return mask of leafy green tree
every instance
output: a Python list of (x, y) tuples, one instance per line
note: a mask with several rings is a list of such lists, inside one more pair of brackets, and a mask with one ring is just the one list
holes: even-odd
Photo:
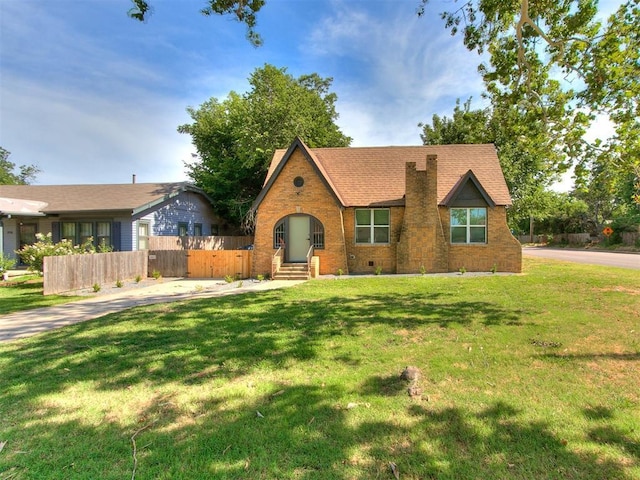
[[(548, 126), (550, 137), (557, 142), (556, 149), (566, 155), (565, 162), (578, 164), (577, 175), (584, 175), (597, 166), (591, 162), (597, 158), (613, 163), (608, 173), (622, 177), (635, 174), (633, 199), (640, 200), (640, 79), (640, 6), (638, 0), (627, 0), (603, 23), (598, 21), (598, 0), (562, 0), (550, 2), (487, 0), (469, 0), (460, 3), (452, 2), (453, 7), (441, 13), (446, 27), (454, 34), (462, 34), (467, 49), (489, 53), (489, 62), (478, 66), (490, 95), (504, 100), (493, 104), (507, 102), (538, 114), (539, 120)], [(592, 145), (584, 140), (583, 131), (597, 115), (604, 115), (614, 123), (615, 136)], [(429, 0), (420, 0), (419, 16), (426, 14)]]
[[(256, 15), (260, 9), (264, 6), (266, 0), (207, 0), (204, 7), (199, 12), (206, 16), (217, 15), (230, 15), (235, 18), (238, 22), (243, 23), (247, 26), (247, 38), (254, 46), (258, 46), (262, 44), (262, 39), (255, 29), (257, 22)], [(152, 12), (152, 8), (151, 3), (147, 0), (131, 0), (133, 7), (128, 11), (128, 15), (132, 18), (143, 22), (147, 20)]]
[(23, 165), (19, 166), (19, 172), (15, 173), (14, 171), (16, 167), (15, 163), (9, 161), (10, 152), (0, 146), (0, 184), (11, 185), (29, 184), (34, 181), (40, 169), (33, 165)]
[(297, 135), (311, 147), (334, 147), (349, 146), (351, 139), (343, 134), (335, 123), (338, 115), (335, 109), (336, 95), (330, 92), (331, 78), (322, 78), (316, 74), (306, 75), (295, 78), (287, 73), (285, 68), (277, 68), (269, 64), (255, 70), (249, 78), (251, 89), (242, 96), (232, 90), (224, 101), (212, 98), (196, 108), (187, 108), (193, 122), (178, 127), (178, 132), (190, 134), (198, 153), (194, 161), (186, 164), (187, 172), (191, 179), (211, 197), (219, 214), (233, 224), (241, 223), (262, 186), (271, 159), (276, 148), (287, 148)]
[[(596, 228), (590, 216), (588, 205), (582, 200), (571, 194), (565, 193), (559, 193), (551, 191), (547, 192), (549, 204), (548, 210), (549, 214), (546, 218), (540, 219), (536, 222), (536, 232), (539, 234), (550, 234), (581, 233), (586, 232), (595, 233)], [(527, 231), (530, 225), (524, 223), (520, 225), (520, 230)]]
[(439, 144), (456, 144), (489, 143), (495, 144), (503, 172), (513, 200), (513, 205), (508, 212), (509, 223), (514, 228), (519, 228), (532, 217), (538, 220), (545, 219), (550, 213), (549, 208), (551, 202), (546, 188), (558, 178), (566, 169), (563, 155), (559, 152), (554, 152), (553, 139), (549, 134), (549, 130), (533, 117), (534, 113), (522, 111), (516, 106), (502, 104), (478, 110), (471, 110), (471, 100), (467, 100), (462, 106), (457, 102), (451, 118), (434, 115), (431, 124), (419, 124), (424, 129), (421, 135), (424, 145)]

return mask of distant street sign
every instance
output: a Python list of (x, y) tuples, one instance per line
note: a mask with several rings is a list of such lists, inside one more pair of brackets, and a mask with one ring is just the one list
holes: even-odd
[(602, 232), (604, 235), (608, 237), (612, 235), (614, 231), (613, 230), (612, 228), (607, 226), (607, 227), (604, 228)]

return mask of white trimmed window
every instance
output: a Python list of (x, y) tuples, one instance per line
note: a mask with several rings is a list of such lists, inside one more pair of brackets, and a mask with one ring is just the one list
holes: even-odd
[(390, 241), (390, 209), (356, 209), (355, 214), (356, 225), (355, 226), (356, 231), (355, 236), (356, 244), (388, 244)]
[(138, 222), (138, 234), (137, 238), (138, 242), (138, 250), (148, 250), (149, 246), (149, 239), (150, 227), (149, 223), (145, 222)]
[(484, 244), (487, 240), (487, 208), (451, 208), (450, 213), (450, 240), (452, 244)]

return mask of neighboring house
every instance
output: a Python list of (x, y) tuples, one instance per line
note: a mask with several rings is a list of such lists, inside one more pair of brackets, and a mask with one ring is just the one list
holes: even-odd
[(104, 241), (116, 251), (129, 251), (147, 249), (149, 236), (176, 235), (184, 236), (217, 235), (227, 233), (228, 228), (215, 213), (210, 200), (204, 192), (191, 184), (183, 183), (148, 183), (77, 185), (0, 185), (0, 250), (7, 256), (14, 256), (14, 252), (23, 246), (34, 242), (36, 233), (51, 234), (55, 242), (65, 238), (79, 245), (91, 236), (97, 247)]
[(354, 148), (310, 148), (297, 138), (288, 149), (275, 151), (262, 191), (252, 205), (256, 215), (253, 274), (262, 274), (272, 272), (272, 264), (289, 263), (313, 263), (312, 273), (317, 270), (321, 274), (352, 273), (389, 273), (450, 272), (459, 270), (521, 272), (521, 245), (511, 234), (506, 221), (506, 207), (512, 203), (493, 144)]

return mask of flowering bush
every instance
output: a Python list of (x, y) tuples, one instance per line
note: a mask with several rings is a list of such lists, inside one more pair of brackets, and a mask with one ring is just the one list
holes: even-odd
[(53, 244), (51, 232), (45, 235), (37, 232), (36, 237), (37, 241), (34, 244), (25, 246), (16, 252), (21, 258), (24, 263), (28, 266), (28, 270), (41, 274), (43, 270), (43, 260), (45, 256), (52, 256), (69, 255), (89, 253), (95, 253), (95, 248), (93, 245), (93, 239), (89, 238), (84, 244), (74, 246), (72, 242), (65, 239), (57, 243)]

